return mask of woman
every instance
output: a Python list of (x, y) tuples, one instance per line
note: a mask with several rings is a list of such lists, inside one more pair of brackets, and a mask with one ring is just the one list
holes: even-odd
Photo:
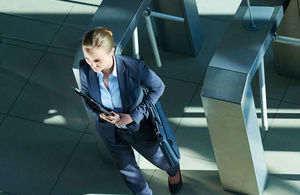
[(167, 162), (160, 148), (153, 130), (153, 126), (148, 118), (149, 113), (146, 111), (146, 107), (142, 100), (144, 95), (142, 89), (142, 85), (149, 89), (149, 95), (155, 104), (163, 92), (165, 86), (159, 77), (145, 65), (143, 61), (132, 58), (119, 55), (114, 55), (114, 43), (112, 33), (108, 28), (99, 27), (91, 30), (85, 34), (82, 40), (82, 48), (85, 59), (80, 62), (80, 69), (81, 91), (111, 111), (112, 116), (96, 113), (85, 101), (85, 106), (89, 109), (94, 112), (97, 120), (96, 125), (96, 130), (100, 135), (104, 143), (111, 154), (120, 172), (129, 188), (136, 194), (145, 195), (152, 194), (152, 191), (144, 179), (140, 170), (136, 163), (132, 147), (152, 163), (161, 169), (166, 170), (169, 176), (168, 180), (170, 192), (175, 193), (180, 190), (182, 183), (179, 167), (170, 167)]

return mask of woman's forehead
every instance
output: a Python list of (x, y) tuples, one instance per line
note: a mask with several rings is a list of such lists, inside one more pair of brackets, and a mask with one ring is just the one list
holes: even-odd
[(94, 58), (102, 58), (107, 56), (109, 54), (105, 51), (106, 50), (100, 47), (94, 47), (92, 48), (84, 48), (83, 50), (85, 57)]

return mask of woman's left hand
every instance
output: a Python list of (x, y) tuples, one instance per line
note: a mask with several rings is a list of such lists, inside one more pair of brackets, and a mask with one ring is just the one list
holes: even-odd
[(129, 114), (121, 113), (119, 113), (120, 117), (120, 118), (116, 123), (117, 125), (121, 127), (122, 126), (130, 124), (132, 121), (133, 123), (133, 120)]

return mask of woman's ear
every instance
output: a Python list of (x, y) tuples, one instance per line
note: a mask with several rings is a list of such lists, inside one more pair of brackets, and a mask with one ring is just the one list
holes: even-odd
[(115, 48), (113, 47), (110, 53), (110, 55), (113, 55), (115, 51)]

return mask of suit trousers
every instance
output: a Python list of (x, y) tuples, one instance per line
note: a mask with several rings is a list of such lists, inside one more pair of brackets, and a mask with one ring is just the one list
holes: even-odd
[(146, 119), (142, 119), (140, 127), (138, 131), (133, 133), (129, 133), (126, 129), (122, 129), (115, 127), (115, 133), (116, 143), (109, 142), (108, 140), (103, 139), (106, 146), (110, 152), (116, 165), (120, 172), (125, 182), (130, 189), (134, 194), (139, 195), (151, 195), (152, 191), (142, 175), (141, 171), (136, 162), (134, 154), (132, 147), (137, 151), (144, 157), (157, 167), (167, 172), (169, 176), (175, 176), (178, 170), (178, 167), (171, 168), (168, 163), (163, 154), (159, 146), (159, 142), (156, 137), (155, 133), (153, 129), (153, 125)]

